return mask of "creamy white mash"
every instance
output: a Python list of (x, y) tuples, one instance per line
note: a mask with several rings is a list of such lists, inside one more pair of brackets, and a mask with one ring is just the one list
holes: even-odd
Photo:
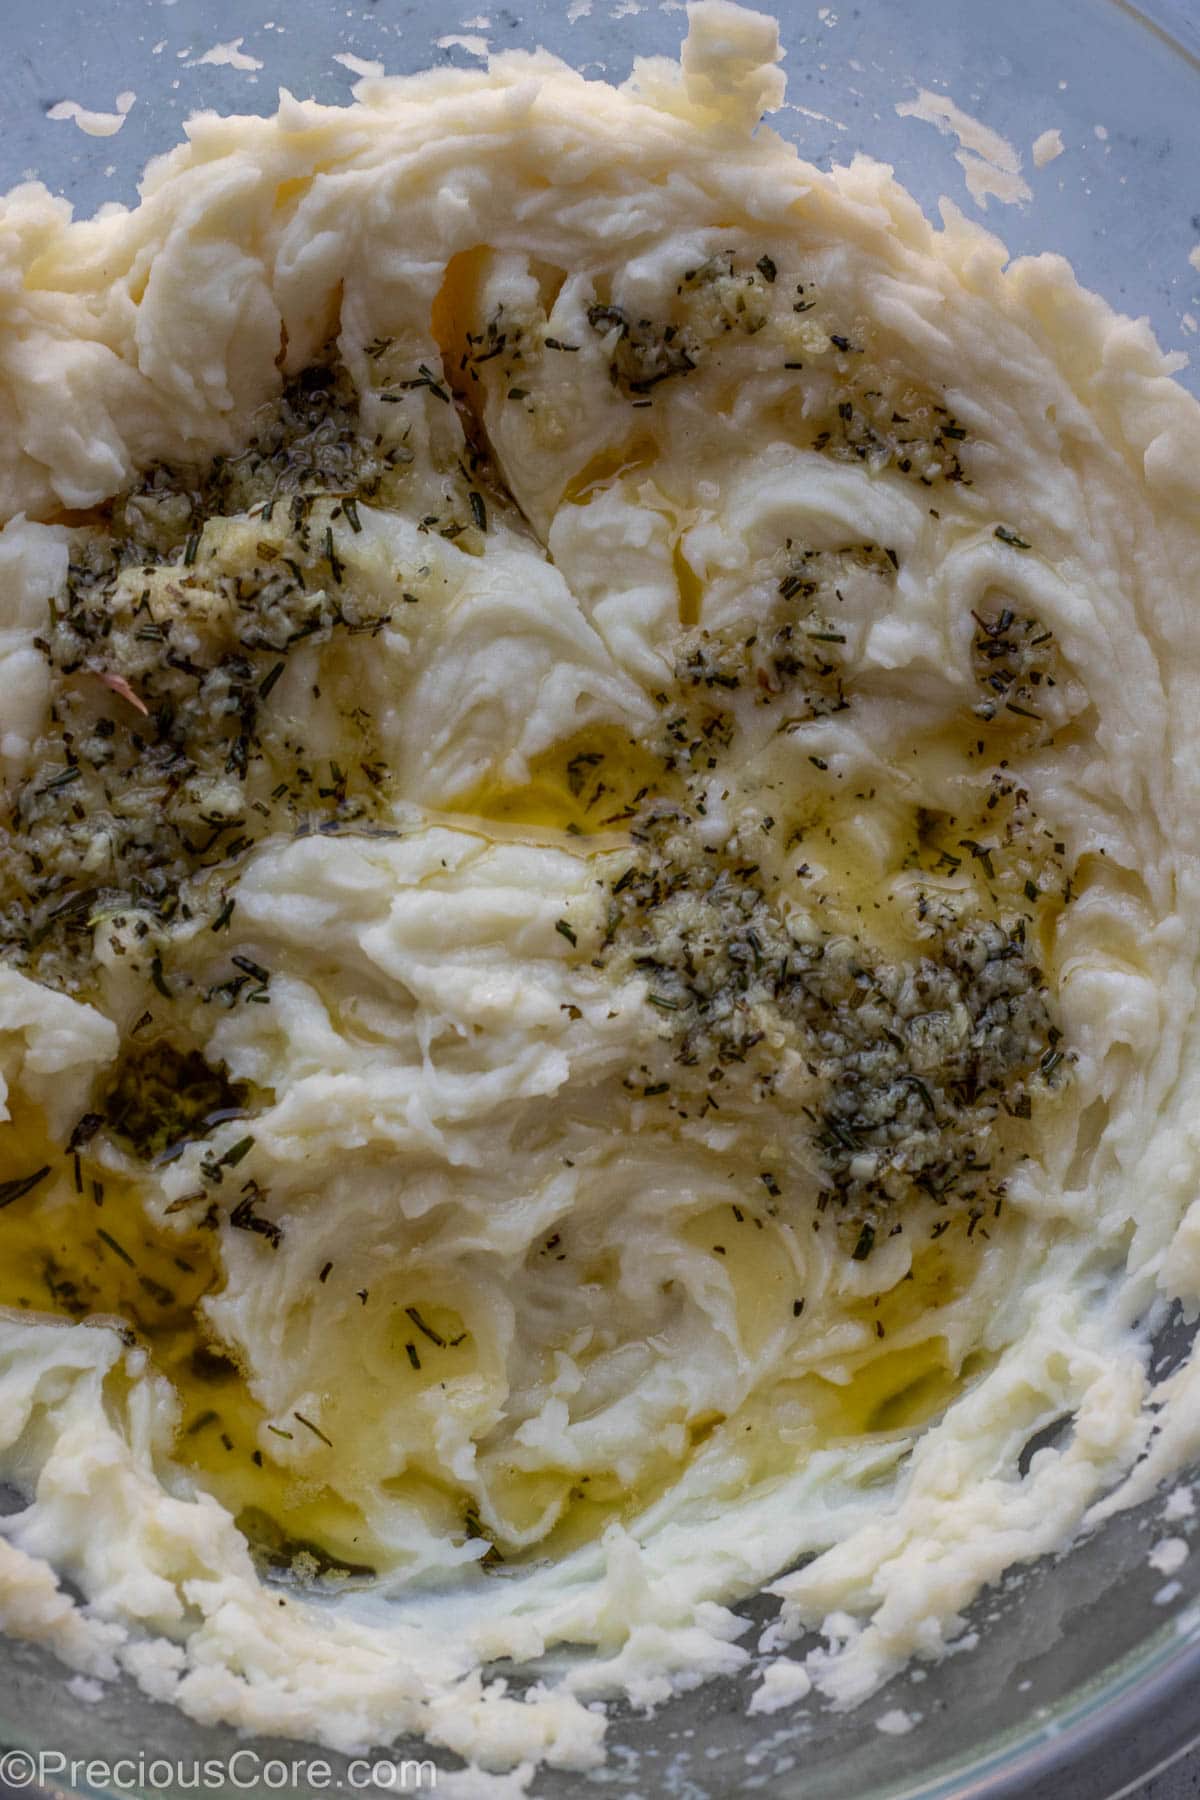
[[(0, 913), (0, 1474), (19, 1500), (0, 1524), (0, 1624), (101, 1680), (124, 1672), (194, 1716), (356, 1748), (412, 1731), (488, 1768), (602, 1759), (605, 1694), (651, 1703), (756, 1655), (736, 1600), (771, 1584), (781, 1615), (762, 1709), (809, 1691), (849, 1704), (953, 1639), (980, 1587), (1156, 1481), (1197, 1449), (1200, 1413), (1189, 1368), (1149, 1407), (1147, 1320), (1200, 1297), (1198, 1082), (1200, 415), (1143, 326), (1116, 316), (1052, 255), (1019, 261), (947, 205), (940, 228), (871, 160), (821, 173), (759, 120), (783, 98), (774, 24), (719, 2), (694, 5), (681, 64), (648, 61), (618, 90), (539, 54), (360, 86), (348, 109), (283, 99), (273, 119), (200, 117), (146, 176), (139, 206), (85, 222), (35, 184), (0, 202), (0, 752), (5, 780)], [(488, 1670), (576, 1647), (524, 1693)], [(1019, 1468), (1029, 1438), (1062, 1419), (1062, 1433)]]

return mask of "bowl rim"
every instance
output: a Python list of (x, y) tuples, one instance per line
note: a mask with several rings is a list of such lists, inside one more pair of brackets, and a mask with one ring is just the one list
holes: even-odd
[(970, 1761), (903, 1790), (881, 1791), (878, 1800), (915, 1800), (1122, 1800), (1200, 1745), (1200, 1611), (1192, 1601), (1147, 1641), (1094, 1677), (1030, 1730), (1027, 1724), (1001, 1734)]

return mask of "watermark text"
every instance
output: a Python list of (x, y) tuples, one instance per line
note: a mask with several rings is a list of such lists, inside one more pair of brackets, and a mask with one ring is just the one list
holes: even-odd
[(0, 1750), (0, 1792), (60, 1788), (93, 1788), (115, 1793), (168, 1792), (284, 1794), (311, 1793), (419, 1794), (436, 1792), (439, 1772), (432, 1760), (365, 1758), (335, 1765), (321, 1757), (287, 1758), (267, 1755), (246, 1747), (225, 1758), (175, 1759), (144, 1752), (111, 1759), (72, 1756), (52, 1749), (30, 1752), (18, 1749)]

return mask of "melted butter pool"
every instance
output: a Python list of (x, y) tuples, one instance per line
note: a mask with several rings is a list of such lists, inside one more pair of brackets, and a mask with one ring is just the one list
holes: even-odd
[(38, 1115), (26, 1109), (0, 1131), (0, 1191), (46, 1171), (30, 1192), (0, 1208), (0, 1306), (17, 1315), (112, 1326), (148, 1353), (154, 1370), (171, 1383), (180, 1404), (172, 1458), (231, 1510), (266, 1563), (280, 1568), (305, 1551), (315, 1568), (360, 1572), (365, 1525), (358, 1513), (322, 1482), (297, 1481), (271, 1458), (264, 1411), (252, 1397), (242, 1372), (205, 1326), (201, 1302), (222, 1287), (224, 1276), (215, 1232), (174, 1229), (151, 1219), (138, 1183), (82, 1155), (78, 1159), (52, 1144)]
[[(700, 1448), (722, 1437), (735, 1444), (740, 1466), (750, 1454), (759, 1473), (783, 1474), (794, 1451), (754, 1403), (729, 1421), (715, 1414), (685, 1421), (682, 1445), (664, 1451), (633, 1488), (606, 1470), (491, 1471), (495, 1498), (518, 1538), (535, 1529), (538, 1541), (528, 1549), (485, 1523), (469, 1498), (416, 1469), (381, 1484), (379, 1471), (350, 1467), (334, 1443), (317, 1442), (299, 1474), (272, 1451), (312, 1431), (312, 1422), (268, 1420), (237, 1364), (205, 1325), (202, 1303), (224, 1280), (215, 1232), (174, 1229), (149, 1217), (137, 1183), (84, 1156), (77, 1162), (51, 1144), (40, 1119), (27, 1111), (0, 1133), (0, 1183), (19, 1183), (46, 1168), (36, 1186), (1, 1210), (0, 1305), (19, 1315), (114, 1325), (148, 1352), (155, 1372), (170, 1381), (180, 1406), (171, 1459), (231, 1512), (264, 1569), (336, 1580), (366, 1579), (395, 1565), (353, 1493), (362, 1481), (454, 1538), (494, 1538), (504, 1560), (566, 1555), (594, 1540), (612, 1520), (630, 1521), (668, 1491)], [(823, 1442), (916, 1429), (946, 1407), (975, 1370), (951, 1367), (944, 1338), (934, 1335), (915, 1345), (869, 1352), (846, 1382), (810, 1375), (791, 1388), (807, 1420), (806, 1439)], [(773, 1292), (782, 1312), (791, 1284), (772, 1248), (773, 1228), (737, 1233), (728, 1211), (692, 1220), (687, 1240), (721, 1258), (740, 1316), (764, 1316), (763, 1288)], [(862, 1315), (900, 1325), (960, 1292), (970, 1273), (959, 1250), (933, 1246), (915, 1282), (905, 1282)], [(471, 1379), (472, 1346), (461, 1368), (439, 1361), (424, 1333), (398, 1310), (390, 1334), (395, 1367), (388, 1404), (410, 1403), (432, 1383)], [(458, 1314), (424, 1300), (419, 1308), (423, 1324), (451, 1347), (465, 1327)]]
[[(920, 1253), (913, 1279), (868, 1302), (848, 1302), (844, 1314), (863, 1325), (862, 1347), (834, 1369), (784, 1376), (777, 1396), (756, 1393), (735, 1415), (680, 1419), (681, 1440), (648, 1460), (635, 1486), (604, 1469), (488, 1467), (494, 1514), (483, 1520), (472, 1497), (417, 1462), (392, 1476), (372, 1456), (372, 1421), (357, 1411), (420, 1405), (440, 1387), (446, 1405), (470, 1404), (468, 1389), (497, 1373), (478, 1369), (467, 1321), (429, 1296), (405, 1295), (449, 1350), (429, 1343), (398, 1302), (388, 1331), (387, 1356), (358, 1397), (327, 1395), (318, 1417), (268, 1418), (238, 1365), (205, 1324), (203, 1304), (225, 1281), (217, 1233), (154, 1222), (137, 1181), (50, 1145), (41, 1122), (29, 1113), (0, 1133), (0, 1182), (16, 1182), (46, 1168), (31, 1190), (0, 1209), (0, 1305), (25, 1315), (119, 1322), (175, 1390), (180, 1409), (172, 1460), (232, 1513), (265, 1569), (343, 1581), (386, 1572), (406, 1559), (388, 1540), (389, 1506), (453, 1541), (491, 1541), (488, 1562), (564, 1556), (592, 1541), (616, 1518), (629, 1523), (670, 1490), (697, 1454), (726, 1455), (739, 1481), (784, 1476), (804, 1449), (911, 1434), (939, 1416), (986, 1364), (978, 1357), (957, 1361), (935, 1314), (970, 1286), (978, 1249), (955, 1234)], [(1003, 839), (1010, 798), (989, 806), (978, 781), (966, 804), (940, 813), (923, 812), (893, 790), (852, 793), (793, 759), (770, 762), (754, 803), (780, 823), (756, 848), (779, 890), (795, 892), (825, 928), (861, 935), (893, 954), (911, 954), (919, 941), (912, 905), (913, 884), (952, 885), (991, 917), (1021, 898), (1047, 945), (1061, 904), (1051, 849)], [(489, 780), (461, 799), (454, 813), (501, 837), (589, 839), (598, 848), (626, 844), (639, 810), (656, 799), (684, 799), (683, 783), (662, 754), (613, 725), (584, 732), (533, 759), (525, 782)], [(790, 1316), (792, 1278), (772, 1228), (739, 1234), (723, 1214), (693, 1218), (683, 1233), (688, 1244), (720, 1261), (749, 1353), (767, 1353), (773, 1319)], [(793, 1325), (790, 1341), (802, 1344), (808, 1321)], [(965, 837), (985, 852), (963, 851)]]
[(549, 835), (564, 834), (570, 837), (591, 837), (606, 833), (626, 834), (639, 806), (669, 789), (669, 775), (659, 758), (626, 732), (614, 726), (591, 729), (551, 748), (531, 761), (527, 780), (516, 784), (492, 777), (463, 796), (454, 807), (455, 816), (479, 819), (537, 842)]

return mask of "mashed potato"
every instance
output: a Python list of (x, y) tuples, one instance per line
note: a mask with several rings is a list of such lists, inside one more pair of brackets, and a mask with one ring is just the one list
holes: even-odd
[[(1192, 1371), (1151, 1395), (1147, 1326), (1199, 1293), (1197, 1025), (1200, 415), (1143, 327), (1115, 316), (1053, 256), (1018, 262), (947, 206), (941, 230), (870, 160), (822, 174), (758, 120), (783, 98), (772, 22), (718, 2), (694, 5), (681, 65), (645, 62), (616, 90), (540, 54), (361, 86), (350, 109), (283, 100), (274, 119), (204, 117), (146, 175), (139, 207), (83, 222), (35, 185), (0, 204), (0, 679), (4, 797), (0, 924), (0, 1473), (24, 1500), (1, 1524), (0, 1621), (95, 1678), (124, 1672), (194, 1716), (356, 1748), (412, 1731), (487, 1767), (598, 1762), (608, 1693), (652, 1703), (753, 1657), (735, 1601), (769, 1583), (783, 1606), (769, 1648), (805, 1637), (793, 1692), (861, 1700), (914, 1655), (937, 1656), (981, 1586), (1141, 1492), (1197, 1449)], [(486, 1672), (583, 1647), (522, 1694)]]

